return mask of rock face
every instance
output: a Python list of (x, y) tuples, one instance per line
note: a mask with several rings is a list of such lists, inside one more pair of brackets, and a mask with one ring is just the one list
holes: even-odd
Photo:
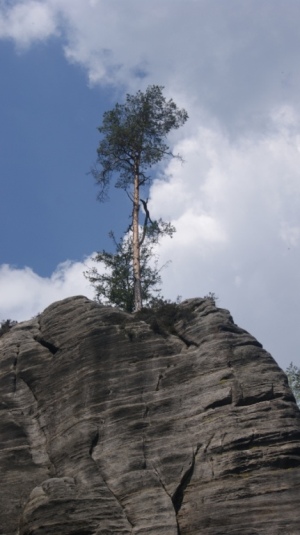
[(250, 334), (236, 326), (227, 310), (217, 309), (210, 300), (200, 299), (189, 300), (154, 317), (127, 314), (116, 309), (100, 306), (84, 297), (75, 297), (52, 304), (36, 319), (17, 325), (0, 339), (0, 535), (7, 535), (234, 535), (300, 535), (300, 414), (283, 373), (272, 358)]

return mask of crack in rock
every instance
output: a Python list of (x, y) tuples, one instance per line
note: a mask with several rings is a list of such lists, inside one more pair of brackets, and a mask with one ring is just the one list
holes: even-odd
[(122, 510), (127, 521), (130, 527), (131, 533), (132, 535), (134, 526), (133, 525), (129, 519), (125, 508), (120, 501), (116, 495), (109, 486), (106, 480), (100, 470), (98, 464), (93, 455), (95, 449), (98, 444), (99, 440), (99, 431), (97, 430), (93, 436), (89, 450), (89, 454), (96, 466), (97, 470), (100, 474), (101, 478), (108, 490), (114, 498)]
[(174, 334), (184, 343), (187, 348), (192, 347), (190, 346), (199, 347), (199, 344), (187, 338), (183, 335), (181, 334), (176, 330), (174, 330)]
[(144, 458), (143, 463), (143, 469), (147, 469), (146, 451), (145, 440), (145, 435), (143, 434), (142, 440), (142, 444), (143, 460)]
[(212, 455), (209, 459), (209, 463), (211, 468), (212, 478), (216, 477), (215, 476), (214, 469), (214, 463)]
[(34, 335), (34, 340), (44, 347), (48, 349), (51, 354), (54, 355), (59, 351), (59, 350), (60, 349), (50, 342), (45, 340), (44, 338), (38, 335), (36, 335), (35, 337)]
[(183, 500), (185, 491), (192, 478), (195, 466), (195, 460), (200, 447), (197, 445), (196, 451), (193, 451), (192, 460), (190, 467), (185, 471), (178, 486), (177, 487), (172, 497), (173, 506), (177, 515), (181, 507)]
[(94, 461), (93, 454), (94, 450), (98, 443), (99, 439), (99, 433), (97, 430), (91, 442), (91, 445), (89, 449), (89, 454), (92, 458)]
[[(18, 391), (20, 398), (18, 404), (22, 412), (24, 420), (26, 424), (25, 428), (29, 443), (31, 455), (34, 462), (38, 465), (43, 464), (47, 465), (51, 475), (56, 475), (56, 468), (51, 459), (47, 446), (47, 436), (38, 416), (38, 401), (33, 391), (23, 378), (18, 378), (19, 382), (23, 385), (23, 389), (20, 384)], [(26, 416), (24, 406), (25, 399), (31, 398), (29, 407), (33, 407), (33, 414), (31, 414), (32, 409), (31, 408)]]
[(128, 517), (127, 513), (125, 508), (120, 501), (113, 491), (112, 491), (107, 482), (102, 475), (102, 478), (107, 488), (115, 499), (123, 511), (125, 517), (130, 527), (131, 533), (132, 535), (134, 527), (134, 526)]
[(168, 491), (163, 481), (160, 476), (158, 471), (152, 463), (151, 462), (151, 467), (155, 474), (161, 486), (167, 495), (171, 502), (174, 509), (175, 517), (177, 528), (177, 535), (180, 535), (181, 533), (179, 523), (178, 524), (177, 512), (174, 507), (174, 505), (172, 497)]
[(17, 389), (17, 370), (18, 358), (20, 350), (20, 346), (19, 344), (15, 347), (17, 347), (17, 351), (13, 362), (13, 371), (14, 375), (13, 380), (13, 392), (15, 393)]
[[(142, 444), (143, 460), (144, 458), (143, 465), (143, 469), (147, 469), (146, 449), (146, 440), (147, 438), (145, 434), (144, 428), (143, 427), (142, 436)], [(141, 394), (142, 403), (144, 403), (145, 407), (145, 409), (143, 415), (143, 419), (147, 419), (149, 425), (149, 408), (146, 402), (144, 401), (143, 396), (143, 390)]]
[(158, 377), (158, 380), (156, 386), (155, 391), (159, 391), (159, 389), (160, 383), (162, 378), (163, 380), (163, 375), (160, 373)]

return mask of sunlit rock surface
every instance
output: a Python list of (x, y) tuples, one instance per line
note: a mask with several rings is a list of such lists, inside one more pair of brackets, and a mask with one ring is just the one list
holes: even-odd
[(283, 373), (272, 358), (250, 334), (236, 326), (228, 312), (215, 307), (211, 300), (192, 299), (168, 310), (166, 318), (162, 312), (156, 317), (129, 315), (112, 308), (102, 307), (84, 297), (74, 297), (52, 304), (36, 319), (17, 325), (0, 339), (0, 535), (147, 535), (300, 535), (300, 414)]

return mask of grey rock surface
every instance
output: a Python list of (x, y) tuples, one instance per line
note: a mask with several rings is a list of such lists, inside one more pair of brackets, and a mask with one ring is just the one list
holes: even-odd
[(300, 414), (283, 373), (272, 358), (250, 334), (235, 325), (228, 311), (216, 308), (210, 299), (190, 299), (156, 317), (130, 315), (112, 308), (100, 306), (84, 297), (79, 296), (54, 303), (37, 318), (17, 325), (0, 339), (0, 535), (240, 535), (298, 535), (300, 531)]

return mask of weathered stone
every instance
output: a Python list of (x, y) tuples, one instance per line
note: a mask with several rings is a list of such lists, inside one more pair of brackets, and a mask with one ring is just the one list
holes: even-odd
[(187, 300), (177, 307), (170, 307), (156, 317), (146, 314), (130, 315), (108, 307), (102, 307), (84, 297), (74, 297), (53, 304), (34, 320), (16, 325), (0, 339), (0, 535), (177, 535), (299, 535), (300, 528), (300, 414), (283, 373), (272, 358), (250, 334), (236, 326), (227, 311), (216, 308), (210, 300), (200, 299)]

